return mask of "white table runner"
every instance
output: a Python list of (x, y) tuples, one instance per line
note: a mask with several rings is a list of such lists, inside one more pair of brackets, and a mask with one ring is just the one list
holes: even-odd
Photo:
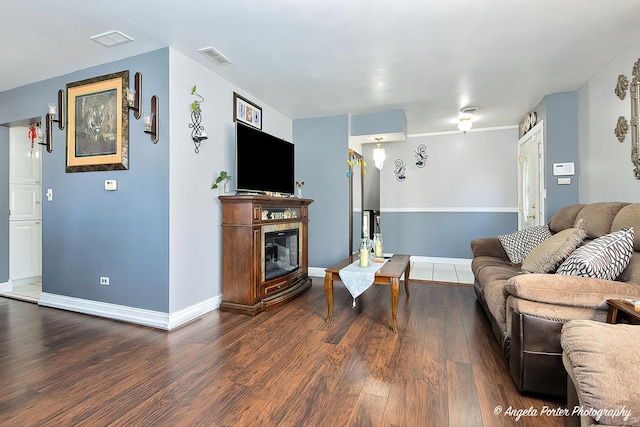
[(373, 262), (373, 257), (370, 257), (368, 267), (359, 267), (359, 260), (356, 261), (345, 267), (338, 272), (341, 280), (354, 299), (353, 303), (353, 307), (355, 307), (355, 299), (370, 287), (373, 283), (375, 279), (375, 273), (385, 264)]

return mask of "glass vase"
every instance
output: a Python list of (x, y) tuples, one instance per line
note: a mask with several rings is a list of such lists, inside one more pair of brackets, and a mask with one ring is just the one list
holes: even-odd
[(373, 245), (374, 249), (374, 256), (377, 257), (382, 257), (383, 255), (383, 240), (381, 234), (382, 233), (374, 233)]

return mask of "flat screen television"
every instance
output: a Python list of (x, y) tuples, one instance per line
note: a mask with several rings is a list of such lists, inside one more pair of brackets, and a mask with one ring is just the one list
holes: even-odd
[(281, 139), (236, 121), (236, 187), (238, 192), (262, 193), (269, 192), (282, 193), (290, 195), (294, 193), (294, 144)]

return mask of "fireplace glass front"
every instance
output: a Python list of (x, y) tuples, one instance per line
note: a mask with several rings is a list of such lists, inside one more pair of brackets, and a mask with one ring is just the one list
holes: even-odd
[(299, 267), (299, 232), (298, 228), (269, 232), (265, 233), (264, 263), (265, 269), (265, 280), (269, 280), (287, 274)]

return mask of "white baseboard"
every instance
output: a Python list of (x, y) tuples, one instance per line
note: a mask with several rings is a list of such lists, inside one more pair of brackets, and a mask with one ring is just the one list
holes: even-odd
[(59, 295), (43, 292), (40, 296), (39, 305), (56, 308), (102, 317), (143, 325), (165, 330), (173, 329), (219, 307), (222, 299), (221, 295), (214, 297), (173, 313), (166, 313), (143, 309)]

